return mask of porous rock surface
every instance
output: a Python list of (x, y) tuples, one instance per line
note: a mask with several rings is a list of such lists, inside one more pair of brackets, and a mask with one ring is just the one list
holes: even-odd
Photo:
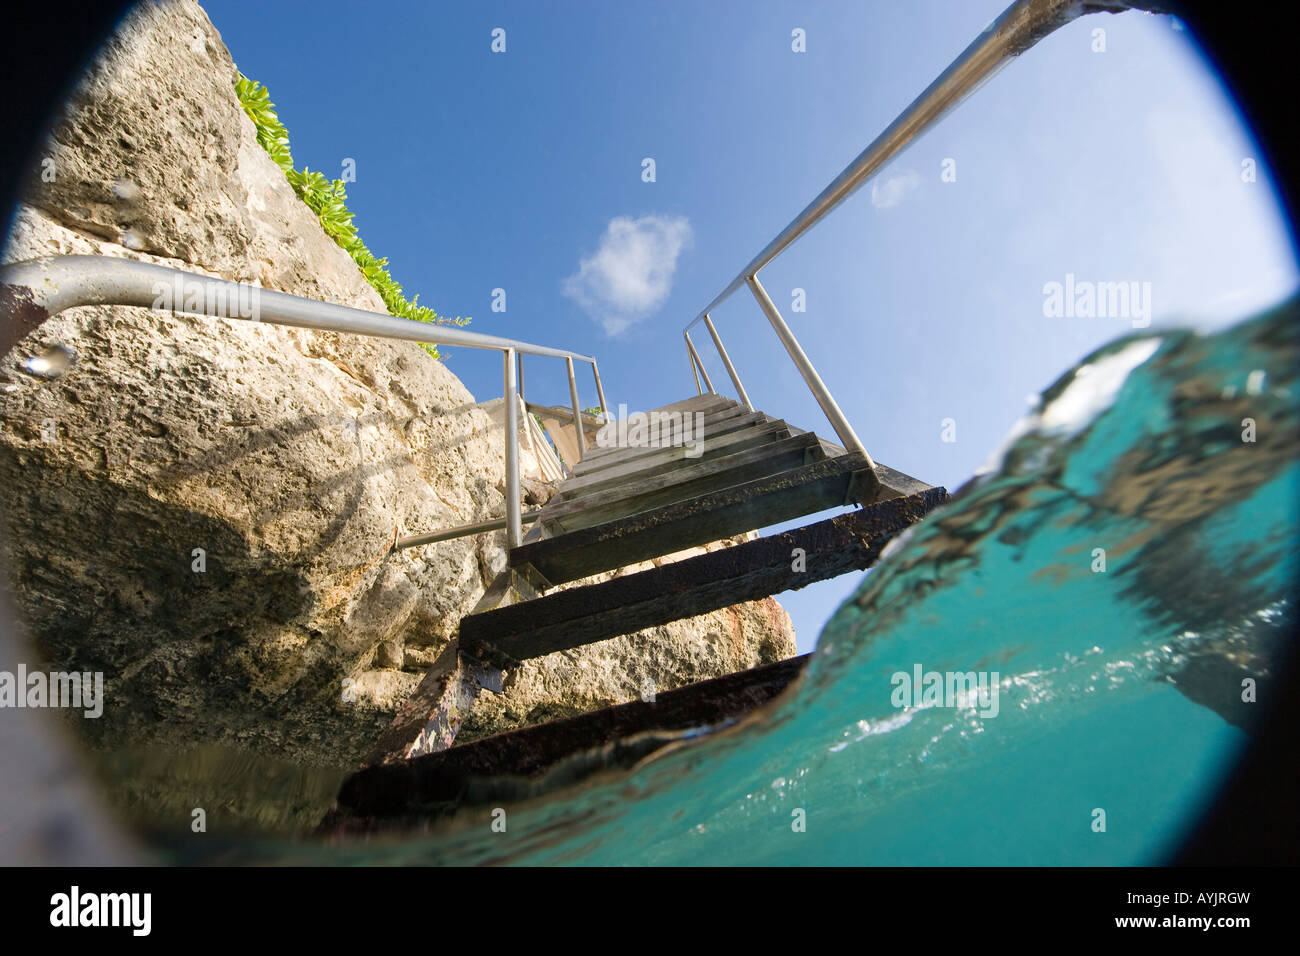
[[(77, 731), (96, 748), (222, 744), (309, 763), (345, 766), (361, 759), (504, 561), (503, 536), (491, 533), (393, 553), (394, 537), (503, 514), (503, 435), (457, 377), (416, 345), (124, 307), (71, 309), (43, 324), (0, 362), (0, 474), (5, 504), (0, 524), (15, 602), (48, 669), (103, 671), (108, 695), (102, 719), (75, 721)], [(5, 262), (58, 254), (99, 254), (144, 260), (320, 300), (383, 312), (382, 302), (346, 254), (329, 238), (258, 143), (234, 92), (236, 66), (202, 8), (184, 1), (138, 6), (101, 53), (55, 128), (7, 239)], [(502, 695), (483, 694), (463, 729), (465, 739), (621, 701), (789, 656), (795, 649), (789, 617), (769, 598), (530, 662)], [(68, 372), (50, 380), (24, 370), (23, 362), (61, 344), (76, 356)]]

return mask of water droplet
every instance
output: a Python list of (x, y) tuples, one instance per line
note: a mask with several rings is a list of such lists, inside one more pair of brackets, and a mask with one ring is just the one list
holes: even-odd
[(134, 251), (142, 251), (145, 247), (145, 243), (143, 235), (132, 226), (122, 231), (120, 235), (120, 244)]
[(29, 357), (21, 365), (22, 369), (32, 375), (44, 379), (57, 379), (66, 373), (76, 363), (78, 356), (75, 350), (63, 344), (57, 344), (40, 354)]
[(114, 182), (112, 189), (113, 194), (116, 198), (125, 202), (132, 203), (136, 202), (141, 196), (141, 191), (139, 186), (130, 179), (120, 178)]

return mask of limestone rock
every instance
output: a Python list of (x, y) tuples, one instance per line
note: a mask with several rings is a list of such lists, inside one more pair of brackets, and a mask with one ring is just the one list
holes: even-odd
[[(120, 307), (65, 311), (28, 336), (0, 364), (0, 476), (6, 499), (0, 522), (14, 598), (50, 668), (104, 671), (108, 691), (104, 716), (76, 727), (95, 747), (219, 743), (321, 764), (352, 765), (372, 744), (504, 560), (503, 536), (494, 533), (392, 553), (394, 537), (503, 514), (501, 403), (479, 405), (456, 376), (417, 345)], [(233, 91), (237, 70), (200, 6), (182, 1), (137, 6), (70, 101), (48, 144), (56, 181), (34, 178), (3, 253), (7, 262), (53, 254), (93, 253), (139, 259), (383, 313), (382, 300), (298, 198), (261, 146)], [(501, 698), (486, 695), (470, 719), (479, 734), (637, 696), (646, 678), (662, 689), (793, 654), (788, 617), (767, 600), (538, 661)], [(77, 358), (62, 377), (39, 378), (21, 369), (23, 360), (62, 344)], [(544, 500), (544, 488), (529, 483), (532, 500)]]

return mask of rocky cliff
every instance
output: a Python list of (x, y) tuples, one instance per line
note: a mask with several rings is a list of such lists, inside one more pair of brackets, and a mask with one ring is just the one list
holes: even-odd
[[(30, 334), (0, 365), (0, 481), (4, 486), (3, 536), (13, 595), (50, 669), (104, 671), (108, 695), (103, 718), (76, 722), (93, 747), (224, 744), (309, 763), (347, 766), (362, 757), (505, 560), (499, 533), (392, 553), (394, 536), (503, 514), (502, 433), (454, 374), (415, 345), (120, 307), (69, 310)], [(142, 259), (298, 295), (383, 312), (379, 296), (323, 230), (261, 147), (234, 94), (235, 65), (203, 10), (189, 1), (139, 6), (94, 63), (55, 130), (7, 241), (6, 262), (53, 254), (92, 253)], [(788, 615), (771, 598), (543, 659), (524, 668), (504, 695), (483, 695), (462, 731), (466, 738), (634, 698), (650, 680), (660, 690), (785, 657), (795, 652)], [(23, 363), (58, 346), (74, 362), (63, 375), (44, 377)], [(355, 681), (355, 702), (340, 693), (345, 678)]]

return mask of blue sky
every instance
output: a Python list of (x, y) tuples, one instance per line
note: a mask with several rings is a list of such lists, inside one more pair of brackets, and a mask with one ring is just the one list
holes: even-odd
[[(473, 329), (596, 354), (610, 403), (646, 409), (693, 394), (681, 328), (1006, 6), (1003, 0), (651, 3), (356, 3), (211, 0), (204, 5), (244, 74), (267, 85), (289, 131), (295, 162), (338, 178), (345, 157), (357, 162), (348, 197), (360, 234), (408, 293), (443, 314), (473, 316)], [(1289, 233), (1261, 161), (1254, 182), (1243, 182), (1242, 163), (1260, 153), (1187, 35), (1170, 18), (1130, 13), (1087, 17), (1059, 31), (1005, 69), (762, 273), (761, 279), (875, 459), (922, 479), (955, 488), (983, 463), (1039, 391), (1096, 346), (1132, 330), (1132, 318), (1046, 316), (1044, 286), (1071, 274), (1081, 281), (1150, 283), (1151, 325), (1219, 326), (1294, 292), (1300, 278)], [(747, 290), (714, 311), (714, 319), (757, 407), (830, 438), (833, 434)], [(781, 596), (806, 651), (857, 575)], [(448, 363), (481, 401), (501, 394), (500, 363), (495, 354), (449, 350)], [(525, 374), (529, 400), (567, 404), (562, 362), (531, 358)], [(728, 382), (705, 333), (696, 342), (719, 390)], [(490, 310), (495, 288), (506, 289), (506, 312)], [(490, 51), (495, 28), (505, 29), (506, 52)], [(794, 288), (805, 289), (806, 312), (791, 311)], [(795, 28), (805, 31), (806, 53), (790, 49)], [(596, 404), (589, 376), (581, 377), (582, 401)], [(956, 441), (941, 440), (946, 417), (956, 422)], [(646, 157), (655, 160), (655, 182), (641, 178)], [(955, 162), (956, 182), (942, 180), (945, 159)]]

